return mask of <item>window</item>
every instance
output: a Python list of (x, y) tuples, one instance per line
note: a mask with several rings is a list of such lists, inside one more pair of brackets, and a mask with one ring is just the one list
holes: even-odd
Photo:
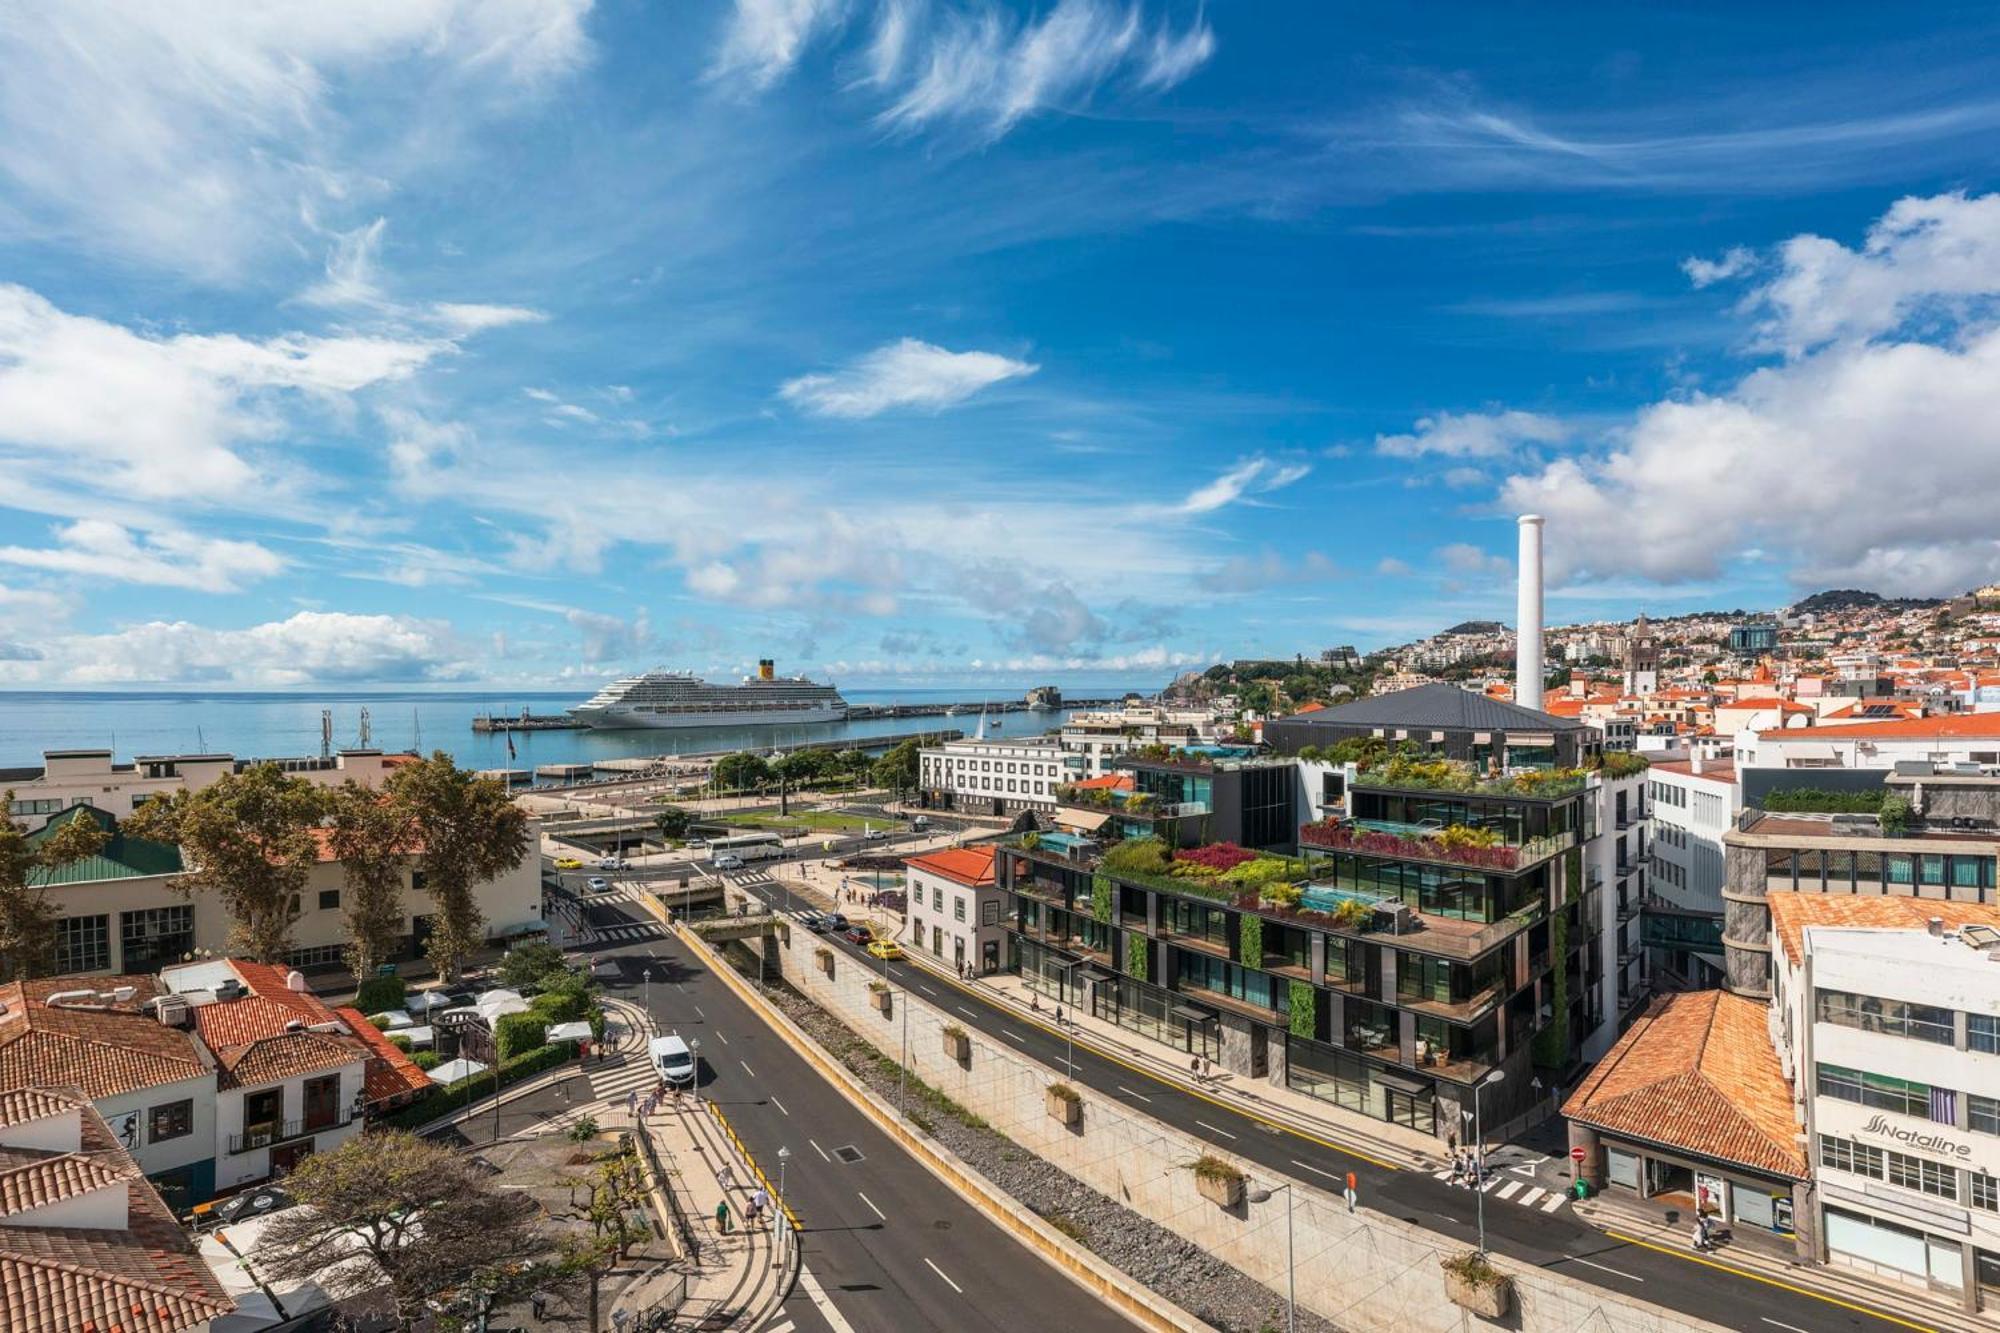
[(192, 903), (120, 913), (121, 965), (124, 971), (150, 970), (179, 960), (193, 948), (194, 909)]
[(104, 914), (63, 918), (56, 923), (56, 973), (63, 974), (109, 970), (111, 965), (109, 942), (109, 916)]
[(345, 945), (331, 944), (294, 949), (286, 955), (288, 966), (302, 970), (343, 965)]
[(61, 799), (22, 799), (10, 802), (10, 813), (17, 816), (24, 815), (51, 814), (60, 812), (63, 808)]
[(1972, 1013), (1967, 1015), (1968, 1047), (1972, 1050), (1987, 1053), (2000, 1053), (2000, 1016)]
[(193, 1132), (193, 1103), (190, 1098), (180, 1101), (150, 1108), (148, 1119), (148, 1143), (157, 1143), (189, 1135)]
[(1955, 1045), (1955, 1024), (1953, 1010), (1824, 989), (1816, 994), (1817, 1021), (1946, 1045)]
[(964, 896), (955, 894), (953, 902), (953, 920), (961, 922), (966, 921), (966, 906)]
[(1922, 1118), (1930, 1117), (1931, 1090), (1930, 1085), (1823, 1064), (1817, 1065), (1817, 1089), (1820, 1095)]
[(1848, 1140), (1822, 1135), (1820, 1139), (1820, 1165), (1824, 1167), (1879, 1179), (1885, 1178), (1886, 1171), (1883, 1150)]
[(932, 892), (932, 902), (933, 910), (942, 912), (944, 905), (943, 898), (944, 896), (941, 886), (934, 886)]
[(1886, 1153), (1888, 1177), (1890, 1183), (1938, 1197), (1955, 1201), (1957, 1197), (1957, 1173), (1954, 1167), (1931, 1162), (1898, 1152), (1890, 1151)]
[(1989, 1134), (2000, 1135), (2000, 1100), (1969, 1093), (1967, 1099), (1969, 1128), (1975, 1131)]
[(2000, 1212), (2000, 1179), (1975, 1171), (1968, 1174), (1969, 1200), (1972, 1206), (1990, 1211)]
[(337, 888), (332, 890), (321, 890), (318, 894), (318, 906), (320, 910), (333, 910), (338, 909), (340, 900), (340, 892)]
[(302, 1086), (304, 1109), (304, 1131), (309, 1132), (334, 1127), (341, 1123), (340, 1080), (338, 1073), (308, 1080)]

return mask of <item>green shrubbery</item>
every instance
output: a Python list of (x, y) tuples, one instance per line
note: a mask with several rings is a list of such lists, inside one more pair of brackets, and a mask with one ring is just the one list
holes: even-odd
[(495, 1026), (495, 1040), (503, 1063), (510, 1058), (537, 1049), (546, 1044), (546, 1025), (541, 1015), (529, 1011), (501, 1016)]
[[(412, 1130), (464, 1107), (493, 1092), (496, 1080), (493, 1071), (488, 1070), (445, 1087), (436, 1087), (415, 1102), (374, 1122), (377, 1127)], [(574, 1042), (562, 1042), (541, 1047), (500, 1063), (497, 1082), (502, 1088), (559, 1066), (575, 1055)], [(429, 1051), (419, 1055), (435, 1055)]]
[(401, 976), (375, 976), (362, 981), (358, 988), (354, 1006), (363, 1013), (371, 1015), (405, 1008), (407, 1001), (407, 985)]
[(1868, 791), (1834, 791), (1816, 788), (1794, 788), (1769, 792), (1760, 801), (1761, 806), (1766, 812), (1787, 813), (1841, 813), (1878, 814), (1889, 794), (1888, 789), (1879, 787)]

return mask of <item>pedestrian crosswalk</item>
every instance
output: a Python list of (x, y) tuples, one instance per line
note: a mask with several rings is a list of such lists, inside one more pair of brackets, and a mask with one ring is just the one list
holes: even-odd
[(661, 939), (665, 937), (665, 931), (659, 923), (651, 921), (639, 922), (628, 922), (597, 926), (590, 931), (593, 941), (635, 942)]
[[(1504, 1174), (1487, 1175), (1481, 1187), (1482, 1192), (1494, 1199), (1532, 1208), (1545, 1213), (1552, 1213), (1569, 1201), (1567, 1195), (1560, 1190), (1552, 1190), (1533, 1184), (1531, 1180)], [(1447, 1168), (1431, 1171), (1433, 1178), (1443, 1182), (1463, 1184), (1463, 1177), (1454, 1183), (1452, 1171)]]

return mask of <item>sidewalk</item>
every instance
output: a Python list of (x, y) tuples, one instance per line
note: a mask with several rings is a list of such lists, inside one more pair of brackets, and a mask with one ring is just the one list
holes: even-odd
[(1729, 1241), (1717, 1250), (1696, 1255), (1691, 1248), (1691, 1223), (1681, 1216), (1669, 1223), (1662, 1210), (1612, 1195), (1598, 1195), (1572, 1205), (1578, 1218), (1608, 1235), (1684, 1256), (1693, 1262), (1747, 1274), (1763, 1280), (1879, 1310), (1892, 1311), (1915, 1328), (1931, 1328), (1943, 1333), (1991, 1333), (2000, 1328), (2000, 1316), (1967, 1314), (1936, 1295), (1919, 1288), (1877, 1279), (1840, 1264), (1806, 1264), (1799, 1261), (1789, 1240), (1746, 1228), (1733, 1229)]
[[(1188, 1058), (1103, 1019), (1065, 1007), (1062, 1031), (1098, 1053), (1202, 1095), (1323, 1140), (1368, 1159), (1399, 1167), (1436, 1168), (1448, 1163), (1445, 1145), (1431, 1136), (1346, 1111), (1292, 1089), (1217, 1068), (1214, 1077), (1196, 1079), (1189, 1074)], [(950, 984), (977, 990), (1019, 1014), (1023, 1020), (1054, 1030), (1053, 1004), (1033, 996), (1019, 975), (996, 972), (966, 983), (946, 963), (904, 940), (905, 957)], [(836, 902), (842, 872), (818, 862), (787, 865), (787, 871), (813, 870), (802, 879), (788, 876), (789, 886), (818, 906), (833, 908), (894, 938), (902, 939), (903, 916), (885, 909)]]

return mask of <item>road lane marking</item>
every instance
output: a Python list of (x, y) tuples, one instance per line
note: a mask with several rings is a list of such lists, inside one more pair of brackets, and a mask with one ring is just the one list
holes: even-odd
[(1637, 1283), (1643, 1283), (1645, 1279), (1583, 1258), (1572, 1258), (1567, 1261), (1596, 1269)]
[(784, 1105), (776, 1096), (772, 1096), (770, 1099), (773, 1104), (777, 1106), (780, 1112), (789, 1116), (789, 1111)]
[(1024, 1042), (1024, 1039), (1018, 1034), (1008, 1029), (1002, 1028), (1001, 1030), (1004, 1035), (1017, 1042)]
[(754, 1078), (754, 1071), (748, 1066), (746, 1062), (739, 1060), (739, 1064), (744, 1068), (746, 1074)]
[(1534, 1206), (1539, 1199), (1547, 1192), (1540, 1187), (1530, 1186), (1515, 1201), (1524, 1206)]
[(1552, 1212), (1561, 1206), (1566, 1201), (1567, 1195), (1560, 1193), (1553, 1193), (1539, 1205), (1540, 1211), (1547, 1213)]
[(1869, 1316), (1920, 1333), (1938, 1333), (1933, 1326), (1917, 1323), (1862, 1304), (1854, 1303), (1807, 1288), (1692, 1254), (1682, 1250), (1664, 1246), (1616, 1231), (1606, 1230), (1604, 1234), (1613, 1239), (1687, 1262), (1699, 1265)]
[(919, 982), (918, 987), (922, 990), (931, 995), (935, 996), (939, 993), (935, 989), (923, 983)]
[(694, 1006), (694, 1011), (697, 1015), (697, 1016), (705, 1021), (706, 1017), (700, 1006)]
[(963, 1295), (963, 1290), (926, 1256), (923, 1261), (958, 1294)]
[(1214, 1133), (1226, 1138), (1234, 1140), (1236, 1135), (1225, 1130), (1220, 1129), (1203, 1121), (1197, 1119), (1194, 1123)]
[(836, 1333), (855, 1333), (853, 1328), (827, 1296), (825, 1290), (811, 1270), (801, 1266), (800, 1273), (800, 1284), (817, 1310)]
[(1151, 1099), (1147, 1097), (1121, 1085), (1115, 1085), (1117, 1091), (1141, 1101), (1150, 1104)]
[(1521, 1181), (1509, 1181), (1497, 1190), (1496, 1197), (1503, 1200), (1509, 1199), (1521, 1189)]
[(729, 1044), (728, 1037), (718, 1029), (715, 1034), (725, 1045)]
[(977, 1015), (971, 1010), (963, 1006), (956, 1006), (958, 1011), (966, 1015), (967, 1017), (976, 1019)]
[(1762, 1322), (1780, 1329), (1788, 1330), (1788, 1333), (1807, 1333), (1807, 1331), (1796, 1326), (1771, 1319), (1767, 1317), (1760, 1317)]
[(881, 1220), (886, 1221), (886, 1215), (863, 1193), (857, 1190), (857, 1195)]
[(1329, 1179), (1344, 1182), (1344, 1178), (1338, 1174), (1295, 1159), (1291, 1159), (1291, 1164), (1306, 1170), (1312, 1171)]
[(832, 1159), (828, 1155), (815, 1141), (810, 1138), (807, 1141), (822, 1158), (822, 1159), (830, 1164)]

